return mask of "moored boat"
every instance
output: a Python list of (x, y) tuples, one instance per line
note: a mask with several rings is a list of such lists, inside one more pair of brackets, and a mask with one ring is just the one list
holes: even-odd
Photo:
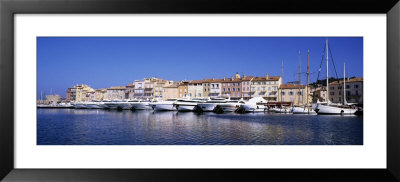
[(251, 98), (248, 102), (244, 102), (246, 103), (240, 105), (240, 108), (242, 112), (263, 112), (267, 110), (267, 107), (265, 105), (268, 101), (261, 97), (253, 97), (255, 98)]
[(175, 111), (177, 110), (174, 104), (176, 103), (177, 99), (168, 99), (165, 101), (161, 101), (153, 103), (151, 105), (154, 111)]

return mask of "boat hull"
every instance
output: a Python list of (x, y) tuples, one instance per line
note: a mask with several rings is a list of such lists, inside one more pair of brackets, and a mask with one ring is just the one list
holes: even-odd
[(196, 106), (197, 105), (176, 105), (177, 110), (180, 111), (194, 111)]
[(262, 112), (266, 111), (266, 107), (262, 105), (254, 105), (248, 104), (244, 104), (240, 106), (241, 110), (242, 108), (244, 112)]
[(136, 110), (144, 110), (151, 109), (151, 106), (147, 103), (134, 103), (133, 105), (132, 103), (132, 108), (134, 108)]
[(200, 103), (202, 104), (198, 104), (198, 106), (202, 111), (207, 112), (212, 112), (215, 108), (217, 105), (218, 104), (210, 103)]
[(177, 110), (175, 106), (173, 105), (175, 104), (154, 104), (153, 107), (154, 111), (175, 111)]
[(312, 108), (300, 107), (292, 107), (292, 113), (295, 114), (317, 114)]
[(318, 105), (317, 107), (318, 111), (317, 112), (318, 114), (333, 115), (354, 115), (357, 111), (357, 109), (347, 108), (337, 107), (328, 105)]

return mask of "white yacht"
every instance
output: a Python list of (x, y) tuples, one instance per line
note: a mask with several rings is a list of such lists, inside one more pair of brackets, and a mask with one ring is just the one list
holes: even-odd
[(83, 102), (76, 102), (72, 104), (74, 108), (79, 109), (86, 109), (87, 107), (87, 105)]
[(175, 111), (177, 110), (174, 104), (176, 103), (177, 99), (167, 99), (166, 101), (162, 101), (156, 102), (151, 104), (151, 108), (152, 107), (154, 111)]
[(134, 101), (129, 101), (131, 105), (132, 108), (136, 110), (144, 110), (151, 109), (150, 102), (148, 101), (144, 101), (132, 100)]
[(277, 108), (279, 107), (273, 107), (275, 108), (270, 108), (269, 111), (277, 113), (283, 113), (290, 114), (292, 113), (292, 109), (287, 107), (283, 107)]
[(86, 108), (89, 109), (100, 109), (101, 108), (100, 105), (101, 103), (97, 101), (93, 101), (91, 102), (86, 102), (85, 105), (86, 103)]
[(225, 98), (210, 98), (210, 99), (204, 102), (199, 103), (197, 104), (198, 108), (200, 108), (202, 111), (207, 112), (214, 111), (214, 110), (218, 104), (225, 103), (227, 102), (227, 99)]
[(119, 100), (116, 100), (112, 101), (103, 103), (105, 104), (107, 109), (111, 109), (113, 110), (118, 109), (122, 109), (122, 102), (124, 101)]
[(292, 112), (294, 114), (317, 114), (313, 108), (309, 106), (293, 106), (292, 109), (291, 113)]
[(201, 103), (205, 101), (202, 99), (193, 99), (187, 98), (189, 99), (180, 99), (176, 101), (175, 106), (178, 111), (194, 111), (199, 103)]
[(267, 110), (267, 107), (263, 104), (266, 104), (268, 101), (261, 97), (256, 97), (252, 98), (247, 102), (245, 104), (241, 104), (240, 107), (244, 112), (263, 112)]
[(241, 105), (245, 103), (242, 99), (238, 100), (228, 100), (227, 102), (218, 104), (217, 107), (218, 107), (224, 112), (233, 112), (237, 110)]

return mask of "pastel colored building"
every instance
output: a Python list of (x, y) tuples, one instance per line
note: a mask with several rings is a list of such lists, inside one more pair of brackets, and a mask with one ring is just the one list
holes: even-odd
[(107, 89), (96, 89), (94, 95), (94, 100), (99, 101), (101, 101), (105, 99), (105, 96), (107, 92)]
[(230, 78), (224, 78), (222, 82), (221, 93), (222, 96), (224, 97), (228, 97), (232, 99), (238, 100), (238, 99), (242, 98), (242, 81), (239, 75), (238, 74), (234, 77)]
[[(363, 78), (348, 78), (345, 83), (346, 89), (346, 99), (347, 103), (363, 103)], [(329, 86), (329, 98), (331, 102), (336, 103), (343, 103), (344, 97), (343, 80), (339, 80), (341, 81), (335, 81), (330, 83)]]
[(179, 98), (188, 97), (188, 85), (189, 81), (181, 81), (178, 86), (178, 96)]
[(108, 88), (107, 87), (106, 100), (122, 100), (126, 99), (125, 97), (125, 93), (126, 87), (122, 86), (117, 86)]
[(174, 99), (179, 98), (179, 90), (178, 92), (179, 83), (174, 83), (163, 87), (163, 91), (162, 98), (164, 100), (170, 99)]
[(326, 87), (321, 85), (319, 85), (314, 87), (315, 86), (310, 87), (311, 96), (312, 100), (311, 98), (312, 103), (316, 103), (317, 101), (322, 102), (326, 102)]
[(188, 86), (188, 93), (189, 97), (195, 98), (199, 97), (203, 97), (204, 96), (203, 93), (203, 81), (201, 80), (192, 80), (194, 81), (189, 81)]
[(124, 87), (126, 88), (125, 92), (125, 98), (130, 100), (134, 100), (135, 86), (134, 82), (132, 83), (130, 83)]
[(139, 99), (144, 99), (144, 94), (145, 80), (135, 80), (134, 83), (134, 88), (135, 86), (134, 93), (134, 98)]
[(210, 97), (209, 92), (210, 94), (210, 83), (212, 79), (206, 79), (206, 78), (202, 81), (203, 85), (203, 97), (208, 98), (206, 97)]
[(241, 91), (242, 97), (245, 100), (249, 100), (251, 98), (251, 94), (250, 89), (251, 83), (254, 77), (255, 76), (247, 76), (243, 75), (241, 79), (242, 81), (241, 85), (242, 87)]
[[(302, 105), (306, 104), (307, 99), (306, 101), (307, 96), (306, 91), (306, 87), (305, 85), (291, 84), (281, 84), (279, 88), (280, 93), (279, 98), (280, 99), (279, 102), (292, 102), (292, 104), (297, 105)], [(300, 87), (300, 91), (299, 89)]]
[(153, 99), (155, 99), (159, 100), (163, 98), (163, 93), (164, 87), (168, 86), (174, 83), (173, 81), (169, 81), (160, 79), (158, 79), (154, 82), (153, 91)]
[(268, 101), (274, 101), (274, 102), (278, 101), (278, 89), (281, 84), (282, 84), (282, 81), (280, 76), (269, 76), (267, 73), (266, 76), (262, 77), (255, 77), (251, 79), (250, 86), (251, 87), (250, 92), (250, 97), (254, 97), (259, 96), (257, 97), (262, 97)]
[(56, 104), (61, 102), (62, 100), (61, 96), (59, 95), (46, 95), (45, 98), (44, 104)]
[(221, 79), (215, 79), (213, 78), (210, 82), (210, 88), (209, 97), (221, 97), (222, 83), (225, 80)]
[(94, 91), (94, 89), (87, 85), (83, 84), (79, 85), (76, 85), (72, 87), (67, 89), (66, 97), (66, 101), (69, 102), (73, 101), (74, 102), (90, 101), (91, 99), (91, 93), (88, 93)]

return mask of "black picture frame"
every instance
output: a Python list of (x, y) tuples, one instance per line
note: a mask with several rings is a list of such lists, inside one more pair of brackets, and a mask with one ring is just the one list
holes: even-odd
[[(399, 91), (400, 65), (400, 40), (399, 31), (400, 3), (396, 0), (379, 1), (375, 0), (308, 0), (300, 1), (286, 0), (244, 1), (236, 0), (230, 1), (224, 0), (220, 1), (204, 0), (170, 0), (166, 1), (162, 0), (118, 0), (79, 0), (0, 0), (0, 93), (0, 179), (7, 181), (217, 181), (234, 179), (244, 181), (266, 180), (275, 181), (400, 181), (400, 129), (399, 120), (400, 112), (398, 112), (400, 99), (397, 95)], [(73, 14), (100, 13), (202, 13), (237, 13), (241, 14), (258, 13), (363, 13), (381, 13), (387, 15), (387, 99), (387, 121), (387, 169), (381, 169), (14, 169), (14, 162), (14, 18), (13, 14), (24, 13), (69, 13)]]

